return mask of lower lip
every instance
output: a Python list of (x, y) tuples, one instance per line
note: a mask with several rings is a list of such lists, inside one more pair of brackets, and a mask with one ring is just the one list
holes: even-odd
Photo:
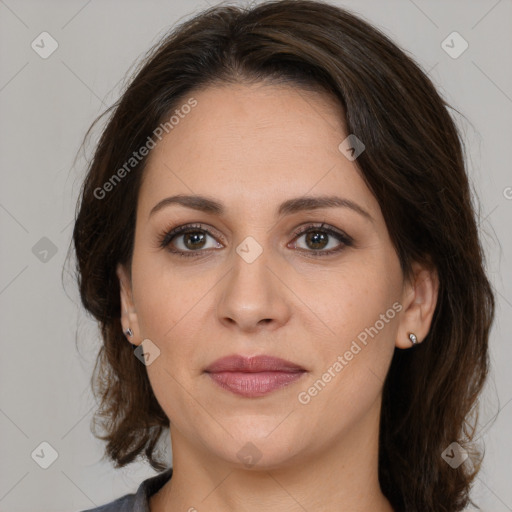
[(267, 372), (256, 372), (252, 373), (246, 372), (226, 372), (208, 373), (212, 380), (221, 387), (236, 394), (246, 397), (256, 397), (263, 396), (273, 391), (284, 387), (301, 378), (305, 371), (293, 372), (286, 372), (271, 371)]

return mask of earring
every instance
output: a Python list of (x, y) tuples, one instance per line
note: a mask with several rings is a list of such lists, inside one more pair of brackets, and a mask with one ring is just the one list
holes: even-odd
[(409, 338), (411, 342), (413, 345), (418, 343), (416, 335), (413, 333), (409, 333)]
[(130, 337), (132, 337), (133, 336), (133, 332), (131, 328), (129, 327), (125, 332), (126, 335)]

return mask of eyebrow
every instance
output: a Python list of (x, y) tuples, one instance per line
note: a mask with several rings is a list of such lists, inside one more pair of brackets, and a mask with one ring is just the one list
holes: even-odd
[[(276, 214), (278, 218), (301, 211), (308, 211), (317, 209), (341, 207), (351, 209), (373, 223), (373, 217), (364, 209), (356, 203), (350, 200), (336, 196), (302, 196), (284, 201), (279, 207)], [(225, 209), (222, 204), (210, 198), (199, 195), (175, 195), (166, 198), (157, 203), (150, 211), (149, 218), (158, 211), (168, 206), (175, 204), (207, 213), (222, 216), (225, 214)]]

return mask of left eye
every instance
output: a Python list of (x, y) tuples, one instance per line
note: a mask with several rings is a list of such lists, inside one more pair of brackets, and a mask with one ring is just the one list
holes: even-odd
[[(313, 228), (304, 232), (297, 237), (297, 240), (303, 238), (306, 245), (304, 249), (317, 251), (320, 250), (328, 250), (329, 253), (333, 248), (338, 246), (340, 241), (342, 241), (341, 236), (328, 230), (323, 229)], [(336, 245), (336, 238), (338, 239), (338, 243)]]
[[(343, 247), (339, 246), (349, 246), (352, 244), (352, 240), (348, 236), (328, 228), (316, 227), (310, 227), (303, 230), (298, 233), (297, 240), (305, 236), (305, 242), (307, 246), (305, 250), (314, 254), (314, 255), (329, 254), (340, 251)], [(333, 238), (339, 240), (337, 241), (342, 243), (335, 244), (329, 248), (329, 243)]]

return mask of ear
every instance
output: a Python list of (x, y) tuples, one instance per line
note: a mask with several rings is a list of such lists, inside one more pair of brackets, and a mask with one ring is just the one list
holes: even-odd
[(439, 282), (437, 272), (434, 267), (428, 267), (414, 261), (413, 266), (413, 275), (412, 282), (407, 281), (404, 286), (401, 303), (403, 307), (398, 326), (397, 339), (395, 343), (396, 347), (402, 349), (406, 349), (414, 346), (409, 339), (409, 334), (412, 333), (416, 336), (418, 344), (422, 342), (429, 332), (438, 297)]
[[(116, 273), (119, 279), (120, 287), (121, 315), (121, 323), (124, 335), (130, 343), (137, 346), (141, 344), (142, 340), (140, 333), (139, 325), (136, 310), (134, 306), (132, 293), (131, 278), (127, 270), (124, 265), (118, 264), (116, 268)], [(130, 328), (134, 334), (130, 337), (126, 332)]]

